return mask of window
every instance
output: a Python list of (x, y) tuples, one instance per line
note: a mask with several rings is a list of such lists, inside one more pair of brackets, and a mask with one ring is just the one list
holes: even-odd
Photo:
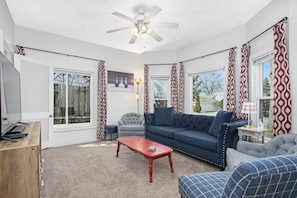
[(90, 83), (91, 77), (90, 75), (62, 72), (55, 72), (54, 75), (54, 125), (65, 124), (86, 123), (90, 123)]
[(218, 71), (214, 71), (202, 73), (197, 74), (192, 76), (192, 83), (193, 89), (192, 96), (192, 113), (201, 113), (212, 114), (219, 111), (223, 109), (224, 93), (224, 70), (216, 70)]
[(153, 80), (154, 98), (154, 107), (167, 107), (168, 103), (169, 83), (169, 78), (154, 78)]
[(260, 84), (261, 86), (260, 91), (258, 94), (259, 114), (259, 118), (263, 123), (265, 130), (265, 135), (268, 139), (273, 137), (272, 129), (272, 125), (273, 119), (272, 121), (273, 103), (273, 97), (272, 99), (273, 93), (273, 77), (274, 79), (273, 72), (273, 59), (270, 57), (268, 57), (259, 62), (260, 76)]

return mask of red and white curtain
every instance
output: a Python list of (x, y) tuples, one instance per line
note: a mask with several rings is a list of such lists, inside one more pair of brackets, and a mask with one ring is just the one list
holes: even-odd
[(171, 101), (171, 105), (174, 109), (176, 113), (178, 110), (178, 91), (177, 76), (177, 72), (176, 65), (173, 65), (171, 71), (171, 90), (170, 95)]
[(233, 48), (229, 50), (228, 62), (227, 81), (227, 89), (226, 100), (227, 98), (226, 105), (226, 110), (229, 111), (233, 112), (235, 115), (236, 111), (236, 101), (235, 76), (235, 60), (236, 52), (234, 48)]
[(183, 63), (180, 63), (179, 81), (179, 85), (178, 89), (179, 87), (178, 94), (178, 113), (184, 113), (184, 98), (185, 90), (185, 86), (184, 81), (185, 83), (184, 67)]
[(106, 120), (107, 114), (107, 105), (106, 101), (107, 97), (106, 94), (106, 78), (105, 65), (105, 61), (100, 61), (98, 67), (98, 90), (97, 95), (98, 93), (97, 100), (97, 139), (104, 139), (105, 135)]
[(291, 127), (292, 117), (291, 119), (292, 109), (291, 90), (290, 83), (289, 70), (287, 48), (286, 46), (285, 31), (286, 22), (282, 22), (277, 24), (273, 26), (274, 38), (274, 62), (275, 66), (274, 71), (274, 91), (273, 98), (274, 102), (273, 109), (273, 130), (274, 136), (281, 134), (285, 134), (291, 132)]
[(242, 111), (242, 108), (243, 102), (247, 102), (249, 97), (248, 76), (248, 69), (250, 50), (250, 46), (247, 44), (243, 44), (241, 50), (241, 63), (240, 82), (240, 89), (239, 102), (238, 117), (241, 118), (247, 119), (247, 114), (244, 114), (240, 111)]
[(144, 67), (144, 113), (149, 113), (150, 109), (149, 104), (149, 67), (150, 66), (146, 65)]

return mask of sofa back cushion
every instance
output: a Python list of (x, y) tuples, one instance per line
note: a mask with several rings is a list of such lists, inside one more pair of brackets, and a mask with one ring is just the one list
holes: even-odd
[(213, 116), (199, 115), (190, 115), (188, 119), (188, 127), (186, 127), (190, 130), (193, 130), (201, 132), (203, 132), (207, 133), (209, 130), (209, 129), (213, 122), (214, 118)]
[(233, 112), (223, 111), (219, 111), (215, 117), (213, 122), (208, 131), (210, 134), (216, 137), (218, 137), (220, 130), (221, 124), (226, 122), (230, 122), (230, 121), (232, 117)]
[(190, 116), (189, 114), (179, 113), (175, 113), (174, 116), (174, 127), (183, 128), (188, 128), (188, 124), (189, 116)]
[(156, 106), (154, 113), (154, 121), (155, 125), (160, 126), (171, 126), (173, 125), (174, 117), (174, 111), (173, 107), (165, 108), (162, 107), (162, 108), (159, 107), (158, 109)]

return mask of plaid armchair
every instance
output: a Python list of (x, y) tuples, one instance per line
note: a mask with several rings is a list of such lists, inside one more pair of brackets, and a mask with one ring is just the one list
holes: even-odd
[(240, 163), (234, 170), (233, 172), (223, 171), (225, 172), (215, 172), (185, 175), (179, 177), (178, 182), (179, 191), (182, 198), (193, 198), (224, 197), (228, 198), (233, 197), (270, 197), (280, 197), (293, 198), (297, 197), (297, 155), (286, 155), (269, 157)]

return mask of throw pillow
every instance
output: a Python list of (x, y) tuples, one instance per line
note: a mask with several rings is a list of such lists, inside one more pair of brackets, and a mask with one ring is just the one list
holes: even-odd
[(169, 126), (173, 125), (173, 116), (174, 112), (173, 107), (168, 107), (170, 108), (155, 108), (154, 117), (154, 121), (155, 125), (162, 126), (162, 125)]
[(210, 127), (208, 132), (212, 135), (216, 137), (218, 137), (220, 131), (220, 127), (222, 123), (229, 122), (231, 120), (233, 112), (232, 114), (232, 112), (224, 111), (219, 111), (214, 119), (214, 120), (211, 126)]

